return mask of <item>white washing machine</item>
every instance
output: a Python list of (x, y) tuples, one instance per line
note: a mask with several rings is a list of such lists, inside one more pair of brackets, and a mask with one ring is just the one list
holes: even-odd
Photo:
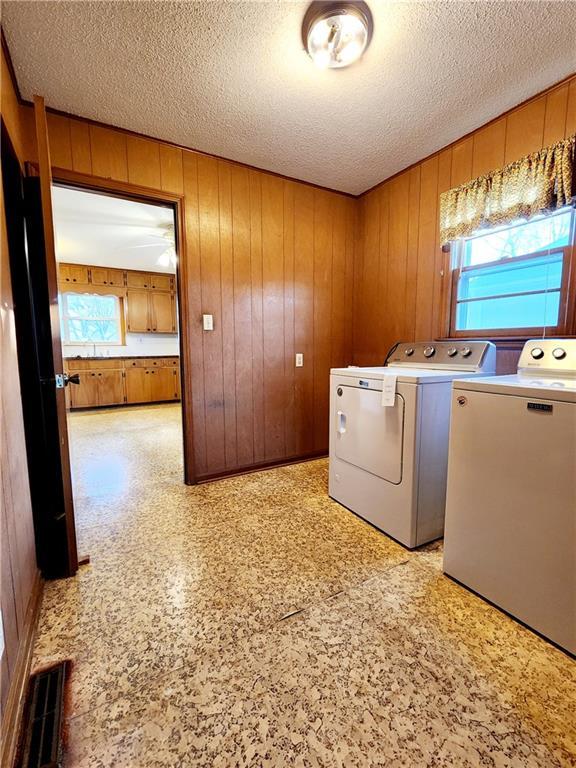
[(330, 383), (330, 451), (329, 494), (334, 499), (407, 547), (413, 548), (443, 536), (451, 386), (453, 379), (479, 373), (493, 373), (495, 369), (495, 347), (487, 341), (473, 341), (464, 343), (437, 342), (421, 343), (399, 343), (390, 355), (385, 366), (368, 368), (355, 367), (332, 369)]
[(444, 557), (444, 572), (462, 583), (571, 653), (576, 655), (576, 339), (529, 340), (523, 348), (516, 375), (456, 381), (453, 388)]

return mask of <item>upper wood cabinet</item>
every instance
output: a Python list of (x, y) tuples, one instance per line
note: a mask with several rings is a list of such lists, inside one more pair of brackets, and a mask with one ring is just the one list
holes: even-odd
[(126, 331), (133, 333), (141, 333), (152, 332), (150, 316), (150, 295), (148, 291), (144, 289), (134, 289), (128, 288), (126, 295)]
[(127, 270), (91, 265), (81, 265), (60, 263), (58, 269), (59, 273), (58, 278), (60, 284), (71, 283), (99, 286), (111, 286), (119, 288), (124, 287), (171, 292), (175, 291), (175, 279), (174, 275), (164, 273), (146, 272), (135, 270)]
[(142, 289), (132, 289), (128, 288), (126, 298), (126, 328), (129, 333), (165, 333), (170, 334), (176, 332), (176, 315), (175, 296), (172, 292), (157, 291)]
[(172, 275), (159, 273), (150, 273), (150, 286), (152, 289), (166, 291), (174, 291), (174, 279)]
[(132, 288), (139, 288), (155, 290), (169, 291), (173, 291), (175, 286), (173, 275), (162, 273), (150, 273), (131, 270), (126, 272), (127, 287)]
[(149, 291), (149, 298), (150, 319), (152, 332), (161, 333), (174, 333), (176, 328), (175, 298), (173, 293), (158, 291)]
[(118, 269), (114, 269), (103, 267), (90, 267), (90, 281), (93, 285), (97, 285), (121, 287), (125, 285), (125, 271)]
[(69, 284), (67, 283), (88, 284), (89, 280), (89, 266), (70, 264), (59, 264), (59, 282)]

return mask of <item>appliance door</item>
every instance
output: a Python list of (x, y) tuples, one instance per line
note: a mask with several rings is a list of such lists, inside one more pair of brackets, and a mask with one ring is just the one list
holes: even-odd
[(453, 391), (445, 533), (444, 571), (571, 652), (576, 651), (576, 405), (564, 402), (460, 390)]
[(374, 389), (366, 389), (353, 386), (339, 385), (336, 392), (335, 453), (338, 458), (392, 483), (399, 484), (402, 478), (402, 456), (405, 399), (396, 393), (394, 406), (381, 406), (382, 392)]

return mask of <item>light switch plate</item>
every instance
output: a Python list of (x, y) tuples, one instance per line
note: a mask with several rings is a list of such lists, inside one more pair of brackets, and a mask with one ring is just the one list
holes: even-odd
[(295, 366), (298, 367), (303, 367), (303, 354), (301, 353), (296, 353), (295, 358)]
[(213, 315), (209, 314), (203, 314), (203, 330), (208, 331), (212, 331), (213, 329)]

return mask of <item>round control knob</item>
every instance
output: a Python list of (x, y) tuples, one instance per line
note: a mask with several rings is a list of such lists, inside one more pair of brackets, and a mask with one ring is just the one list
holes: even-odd
[(447, 349), (447, 353), (449, 357), (453, 357), (457, 354), (457, 350), (455, 347), (451, 347)]
[(544, 351), (540, 348), (536, 347), (531, 350), (531, 356), (535, 359), (537, 360), (543, 358), (544, 354)]
[(555, 348), (552, 352), (553, 357), (558, 360), (560, 360), (566, 357), (566, 351), (562, 348)]
[(414, 353), (414, 348), (407, 348), (405, 351), (405, 355), (408, 356), (412, 356)]
[(428, 358), (432, 357), (435, 353), (435, 348), (432, 346), (428, 346), (424, 348), (423, 353), (426, 358)]
[(467, 357), (470, 356), (472, 351), (470, 347), (465, 346), (460, 350), (463, 357)]

